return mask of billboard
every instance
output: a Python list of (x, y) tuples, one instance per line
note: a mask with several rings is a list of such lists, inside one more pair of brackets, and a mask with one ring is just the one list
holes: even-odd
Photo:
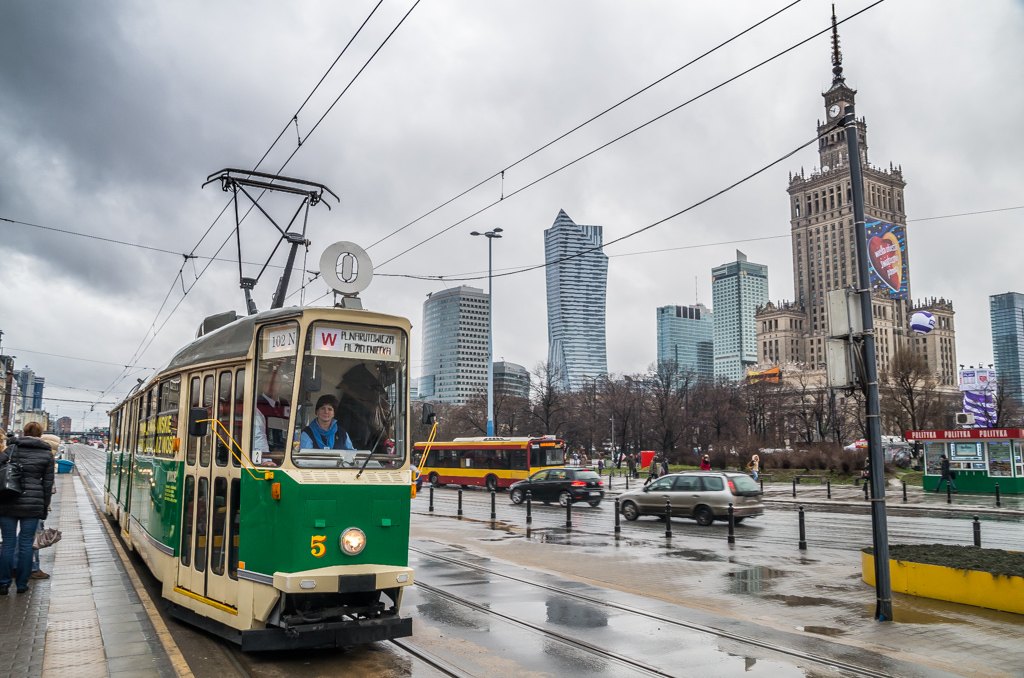
[(865, 226), (866, 230), (870, 283), (872, 288), (886, 291), (891, 298), (902, 299), (908, 298), (909, 276), (906, 248), (906, 231), (904, 226), (878, 221), (868, 221)]
[(749, 383), (765, 382), (772, 383), (781, 383), (781, 371), (780, 367), (775, 367), (770, 369), (758, 372), (752, 371), (748, 372), (748, 377)]
[(961, 369), (959, 373), (959, 390), (963, 392), (973, 392), (977, 393), (986, 392), (994, 392), (997, 386), (996, 372), (992, 369), (980, 368), (972, 368), (970, 369)]

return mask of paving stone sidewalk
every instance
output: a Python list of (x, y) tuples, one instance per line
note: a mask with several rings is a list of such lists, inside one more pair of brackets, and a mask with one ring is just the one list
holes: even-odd
[(174, 678), (175, 672), (140, 601), (80, 478), (72, 474), (57, 475), (57, 492), (52, 503), (48, 527), (59, 527), (63, 536), (55, 546), (41, 551), (41, 568), (52, 575), (49, 580), (33, 580), (29, 594), (16, 596), (13, 591), (0, 599), (0, 678), (53, 678), (71, 676), (78, 678)]

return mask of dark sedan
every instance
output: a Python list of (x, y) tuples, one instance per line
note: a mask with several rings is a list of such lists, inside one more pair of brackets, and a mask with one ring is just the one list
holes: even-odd
[(604, 486), (600, 476), (594, 470), (578, 468), (553, 468), (537, 471), (527, 478), (510, 486), (510, 499), (515, 505), (525, 501), (527, 491), (530, 491), (532, 500), (541, 501), (546, 504), (556, 501), (562, 506), (578, 502), (586, 502), (594, 508), (599, 505), (604, 496)]

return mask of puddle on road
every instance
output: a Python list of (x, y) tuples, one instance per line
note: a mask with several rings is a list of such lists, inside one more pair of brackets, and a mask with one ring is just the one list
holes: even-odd
[[(965, 620), (934, 613), (911, 609), (898, 605), (893, 605), (893, 620), (895, 623), (912, 624), (962, 624), (969, 623)], [(875, 603), (869, 603), (862, 606), (863, 616), (874, 619)]]
[(532, 530), (526, 537), (532, 541), (545, 544), (598, 548), (606, 547), (610, 545), (608, 541), (584, 534), (574, 534), (563, 531)]
[(783, 603), (789, 607), (798, 607), (821, 606), (835, 607), (843, 604), (831, 598), (820, 597), (789, 595), (769, 594), (761, 597), (765, 600), (769, 600)]
[(724, 557), (712, 551), (693, 549), (675, 549), (667, 551), (660, 555), (671, 557), (679, 557), (694, 561), (705, 562), (718, 562), (725, 561)]
[(759, 593), (771, 586), (771, 580), (786, 576), (786, 571), (757, 566), (734, 572), (727, 573), (728, 577), (732, 578), (731, 592), (740, 593)]

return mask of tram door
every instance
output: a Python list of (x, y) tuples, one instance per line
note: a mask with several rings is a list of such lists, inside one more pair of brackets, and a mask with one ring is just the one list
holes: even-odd
[(242, 369), (223, 369), (191, 374), (189, 380), (189, 407), (205, 407), (212, 418), (223, 424), (224, 428), (211, 422), (204, 437), (188, 437), (185, 458), (185, 480), (183, 492), (182, 538), (178, 571), (178, 585), (191, 592), (233, 607), (237, 605), (237, 570), (238, 460), (233, 458), (225, 429), (238, 440), (240, 436), (234, 424), (235, 399), (238, 398), (237, 411), (242, 411), (241, 396), (244, 374)]

